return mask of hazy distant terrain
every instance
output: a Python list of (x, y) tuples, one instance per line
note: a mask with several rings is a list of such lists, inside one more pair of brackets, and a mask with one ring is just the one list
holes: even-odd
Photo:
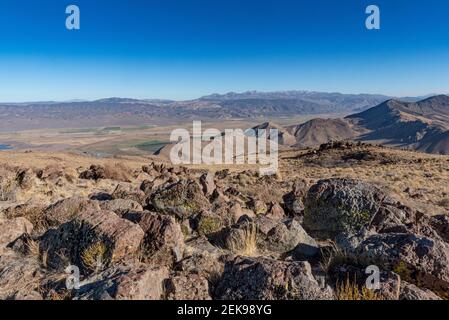
[(189, 101), (151, 100), (142, 100), (119, 98), (112, 98), (93, 101), (47, 102), (38, 102), (14, 104), (0, 103), (0, 131), (11, 131), (50, 128), (74, 128), (155, 124), (171, 124), (178, 121), (197, 120), (248, 119), (302, 115), (340, 113), (350, 114), (375, 106), (390, 98), (382, 95), (326, 93), (299, 91), (286, 91), (282, 92), (263, 93), (259, 92), (233, 93), (222, 95), (216, 94)]

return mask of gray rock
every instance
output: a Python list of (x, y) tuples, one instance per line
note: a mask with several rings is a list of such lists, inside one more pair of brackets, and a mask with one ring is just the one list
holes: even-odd
[(199, 184), (193, 181), (183, 180), (170, 185), (166, 188), (157, 190), (151, 197), (150, 200), (151, 205), (159, 212), (167, 214), (173, 214), (180, 218), (187, 218), (196, 213), (199, 213), (204, 210), (207, 211), (211, 208), (211, 206), (207, 198), (205, 197)]
[(403, 281), (401, 285), (401, 290), (399, 298), (401, 300), (442, 300), (441, 298), (431, 291), (427, 289), (421, 289), (414, 285)]
[(370, 184), (361, 181), (346, 179), (331, 179), (329, 180), (322, 180), (310, 188), (305, 203), (304, 227), (312, 236), (324, 239), (333, 238), (342, 233), (349, 234), (354, 234), (371, 222), (381, 206), (383, 200), (386, 196), (381, 190)]
[(219, 299), (230, 300), (333, 300), (333, 293), (329, 286), (322, 288), (312, 274), (311, 267), (308, 262), (288, 262), (262, 258), (248, 259), (237, 257), (236, 259), (227, 263), (224, 272), (223, 277), (216, 290), (216, 295)]
[[(315, 248), (315, 253), (318, 251), (317, 244), (315, 240), (307, 234), (300, 224), (296, 220), (292, 219), (288, 219), (278, 224), (268, 232), (267, 237), (265, 242), (265, 246), (268, 250), (279, 253), (285, 253), (297, 248), (299, 254), (301, 250), (305, 253), (309, 252), (313, 254), (313, 248)], [(309, 250), (306, 250), (308, 246)]]
[(271, 207), (268, 212), (267, 214), (267, 218), (268, 217), (275, 220), (280, 220), (286, 218), (284, 210), (278, 203), (271, 203)]
[(355, 252), (359, 258), (398, 273), (403, 280), (416, 284), (420, 283), (420, 287), (429, 289), (438, 294), (447, 295), (449, 291), (449, 250), (447, 246), (444, 242), (411, 234), (379, 234), (370, 236), (359, 245)]

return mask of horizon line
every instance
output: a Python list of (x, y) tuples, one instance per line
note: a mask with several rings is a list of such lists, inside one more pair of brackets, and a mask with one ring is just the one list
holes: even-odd
[(123, 96), (113, 96), (89, 99), (77, 98), (62, 100), (47, 100), (15, 101), (0, 102), (1, 105), (10, 104), (15, 104), (58, 103), (71, 103), (94, 102), (105, 100), (119, 99), (124, 100), (128, 99), (145, 102), (155, 101), (182, 102), (193, 101), (212, 96), (224, 96), (232, 94), (241, 95), (251, 93), (267, 94), (286, 93), (307, 93), (330, 94), (353, 95), (383, 96), (387, 98), (393, 99), (416, 98), (423, 98), (423, 99), (434, 96), (443, 95), (449, 96), (449, 93), (432, 93), (420, 95), (391, 95), (379, 93), (366, 93), (362, 92), (358, 93), (350, 92), (328, 91), (302, 90), (297, 89), (299, 90), (275, 90), (271, 91), (259, 90), (231, 91), (223, 93), (218, 93), (216, 92), (200, 96), (196, 98), (190, 99), (153, 98), (135, 98)]

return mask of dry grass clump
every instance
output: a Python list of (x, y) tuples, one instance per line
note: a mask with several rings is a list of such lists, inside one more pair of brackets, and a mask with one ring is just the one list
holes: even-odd
[(258, 229), (256, 223), (248, 223), (242, 228), (237, 230), (229, 237), (225, 240), (224, 247), (236, 254), (244, 256), (252, 257), (253, 256), (257, 256), (258, 247), (257, 249)]
[(351, 260), (351, 256), (337, 245), (333, 242), (331, 242), (330, 245), (329, 249), (325, 252), (323, 254), (323, 258), (320, 264), (321, 269), (327, 273), (333, 268), (336, 266), (344, 264)]
[(84, 267), (90, 271), (95, 272), (103, 271), (107, 264), (107, 260), (106, 256), (107, 252), (107, 246), (102, 242), (96, 242), (83, 251), (81, 257)]
[(222, 227), (222, 223), (219, 217), (209, 216), (203, 216), (199, 221), (197, 228), (197, 232), (201, 235), (206, 235), (219, 231)]
[(355, 300), (360, 301), (365, 300), (383, 300), (383, 298), (380, 294), (376, 293), (372, 290), (369, 289), (364, 286), (361, 289), (358, 285), (356, 281), (351, 282), (348, 277), (345, 283), (341, 284), (337, 283), (336, 290), (336, 300)]

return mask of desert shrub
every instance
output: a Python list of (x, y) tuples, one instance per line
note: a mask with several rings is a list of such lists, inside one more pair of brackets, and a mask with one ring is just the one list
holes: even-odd
[(197, 231), (200, 235), (207, 235), (218, 231), (222, 228), (222, 224), (220, 219), (219, 217), (209, 216), (202, 216), (198, 222)]
[(350, 253), (344, 250), (337, 245), (333, 241), (330, 247), (324, 252), (322, 254), (323, 257), (320, 263), (320, 267), (324, 272), (329, 273), (335, 268), (342, 265), (350, 265), (359, 267), (363, 268), (373, 264), (373, 261), (368, 257), (361, 257)]
[(88, 247), (83, 251), (81, 256), (82, 262), (85, 268), (90, 271), (94, 272), (98, 272), (102, 270), (106, 267), (107, 261), (106, 255), (107, 253), (107, 249), (106, 245), (102, 242), (98, 242), (93, 244)]
[(258, 231), (256, 223), (246, 223), (243, 227), (239, 229), (235, 229), (233, 233), (224, 240), (223, 246), (234, 253), (244, 256), (255, 256), (257, 253), (257, 247)]
[(355, 280), (351, 282), (348, 276), (347, 281), (341, 284), (337, 283), (336, 290), (336, 300), (357, 300), (359, 301), (364, 300), (383, 300), (382, 296), (374, 291), (369, 289), (364, 286), (360, 288)]

